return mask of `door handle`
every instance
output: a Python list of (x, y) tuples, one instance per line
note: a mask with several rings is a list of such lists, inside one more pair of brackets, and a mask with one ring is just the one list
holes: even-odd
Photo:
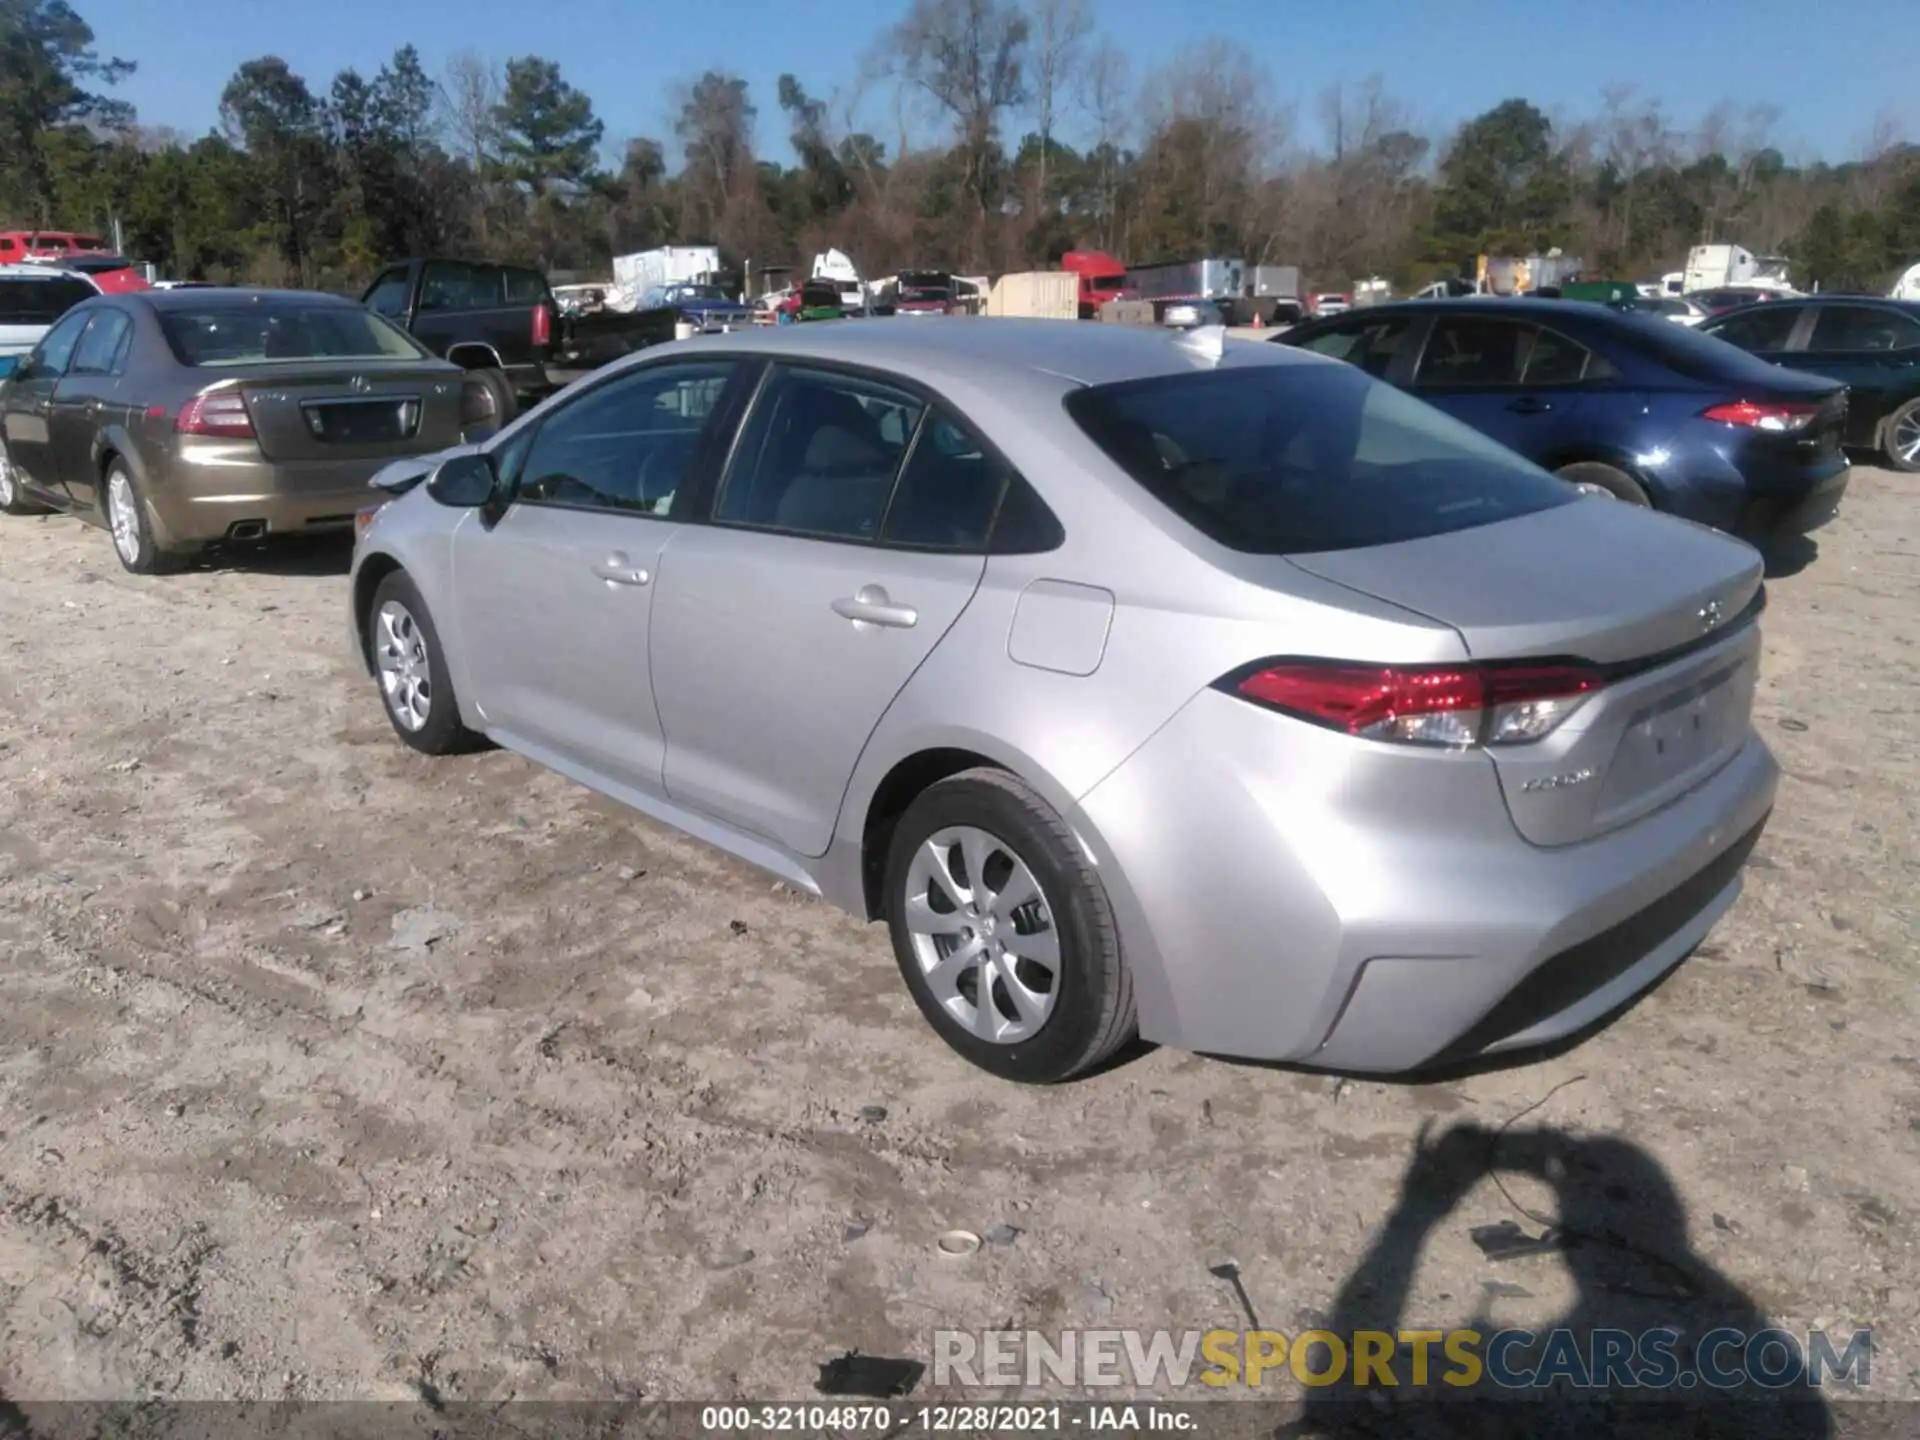
[(651, 578), (648, 571), (634, 566), (624, 552), (613, 552), (603, 561), (593, 566), (593, 573), (610, 585), (643, 586), (649, 583)]
[(1551, 403), (1534, 397), (1523, 397), (1513, 401), (1507, 408), (1513, 412), (1523, 414), (1534, 414), (1545, 413), (1551, 410)]
[(864, 585), (853, 596), (834, 599), (830, 604), (835, 613), (855, 623), (898, 628), (912, 628), (917, 622), (917, 611), (911, 607), (893, 603), (883, 587), (876, 585)]

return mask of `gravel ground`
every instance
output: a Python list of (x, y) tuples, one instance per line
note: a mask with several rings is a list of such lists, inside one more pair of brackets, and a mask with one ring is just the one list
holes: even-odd
[[(1418, 1085), (1360, 1082), (1148, 1050), (1080, 1085), (1026, 1092), (970, 1070), (927, 1032), (900, 983), (882, 928), (861, 925), (502, 752), (431, 762), (401, 748), (343, 648), (344, 551), (309, 547), (158, 580), (122, 575), (104, 534), (61, 518), (0, 521), (0, 1395), (14, 1397), (758, 1398), (807, 1396), (819, 1363), (846, 1350), (929, 1360), (935, 1328), (1239, 1326), (1240, 1302), (1208, 1268), (1234, 1258), (1262, 1323), (1679, 1323), (1756, 1312), (1786, 1326), (1877, 1327), (1876, 1392), (1920, 1397), (1920, 1040), (1913, 1025), (1920, 917), (1920, 479), (1863, 468), (1810, 566), (1774, 581), (1757, 723), (1787, 772), (1743, 899), (1696, 956), (1614, 1025), (1562, 1054)], [(1489, 1262), (1467, 1231), (1505, 1219), (1536, 1230), (1521, 1206), (1597, 1239), (1566, 1254)], [(1504, 1192), (1480, 1163), (1440, 1162), (1544, 1099), (1507, 1134)], [(934, 1245), (952, 1227), (1007, 1240), (955, 1261)]]

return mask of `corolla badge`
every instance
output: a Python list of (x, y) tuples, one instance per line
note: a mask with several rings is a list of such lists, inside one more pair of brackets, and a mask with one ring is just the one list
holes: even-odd
[(1523, 793), (1535, 793), (1568, 789), (1586, 783), (1594, 778), (1595, 772), (1590, 768), (1584, 767), (1571, 772), (1534, 778), (1526, 781), (1522, 787)]
[(1698, 618), (1701, 622), (1703, 630), (1709, 631), (1715, 628), (1722, 622), (1722, 609), (1720, 603), (1716, 600), (1709, 600), (1697, 613)]

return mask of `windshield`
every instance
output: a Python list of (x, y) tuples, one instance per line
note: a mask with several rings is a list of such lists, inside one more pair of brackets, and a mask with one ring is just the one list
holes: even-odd
[(1388, 544), (1477, 527), (1575, 501), (1574, 491), (1518, 456), (1437, 410), (1344, 364), (1283, 362), (1160, 377), (1078, 390), (1065, 401), (1069, 415), (1111, 459), (1175, 513), (1220, 545), (1242, 552), (1273, 555), (1304, 554)]
[(337, 359), (419, 359), (428, 356), (410, 337), (371, 311), (351, 306), (229, 304), (161, 309), (160, 324), (171, 348), (181, 364), (198, 367), (230, 366)]
[(710, 301), (727, 302), (730, 298), (719, 286), (691, 284), (677, 287), (670, 292), (670, 299), (676, 303), (691, 301)]

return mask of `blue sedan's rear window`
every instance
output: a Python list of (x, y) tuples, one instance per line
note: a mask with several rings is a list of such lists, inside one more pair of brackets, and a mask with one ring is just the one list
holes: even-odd
[(1494, 523), (1574, 501), (1571, 489), (1524, 459), (1426, 404), (1341, 363), (1292, 363), (1233, 367), (1081, 389), (1065, 401), (1070, 416), (1110, 458), (1184, 520), (1221, 545), (1249, 554), (1303, 554), (1390, 544)]

